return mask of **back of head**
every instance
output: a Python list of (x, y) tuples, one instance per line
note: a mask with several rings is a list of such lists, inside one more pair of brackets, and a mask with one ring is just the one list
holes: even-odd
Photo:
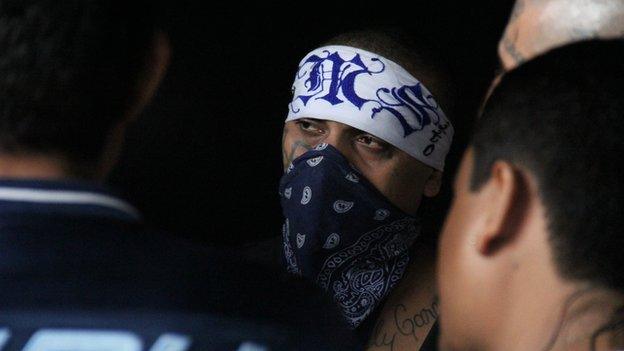
[(620, 252), (624, 244), (624, 236), (620, 233), (624, 227), (624, 189), (622, 155), (624, 151), (624, 41), (587, 41), (557, 49), (524, 64), (505, 76), (489, 100), (481, 117), (477, 122), (473, 142), (475, 164), (472, 179), (472, 188), (477, 188), (488, 179), (491, 167), (496, 160), (506, 160), (529, 171), (536, 178), (540, 199), (545, 207), (551, 248), (557, 269), (562, 277), (569, 280), (586, 282), (624, 292), (624, 256)]
[(454, 84), (448, 67), (443, 58), (438, 52), (434, 44), (423, 38), (419, 39), (416, 35), (411, 35), (396, 28), (360, 30), (343, 33), (329, 40), (323, 45), (341, 45), (354, 47), (375, 53), (395, 62), (406, 70), (424, 84), (432, 93), (437, 101), (448, 116), (452, 116), (452, 111), (454, 107)]
[(547, 0), (539, 1), (517, 0), (509, 22), (499, 45), (499, 54), (504, 70), (511, 70), (521, 63), (546, 52), (551, 49), (583, 40), (598, 39), (610, 39), (624, 37), (624, 2), (620, 0)]
[(155, 34), (154, 2), (135, 0), (124, 1), (118, 0), (2, 0), (0, 4), (0, 154), (32, 154), (64, 158), (71, 167), (70, 172), (80, 175), (88, 173), (99, 160), (109, 132), (123, 117), (135, 98), (138, 78), (144, 68)]

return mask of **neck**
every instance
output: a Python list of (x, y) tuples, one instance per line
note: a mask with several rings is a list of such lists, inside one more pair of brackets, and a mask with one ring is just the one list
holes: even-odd
[(558, 278), (549, 280), (542, 276), (532, 281), (525, 281), (524, 286), (516, 290), (517, 294), (510, 294), (509, 301), (518, 301), (509, 309), (507, 329), (502, 332), (495, 349), (516, 350), (566, 351), (579, 350), (614, 350), (613, 346), (623, 346), (620, 340), (616, 340), (622, 331), (612, 327), (618, 312), (622, 316), (621, 310), (624, 305), (624, 297), (620, 294), (604, 289), (584, 284), (571, 283)]
[(59, 157), (35, 155), (16, 155), (0, 154), (0, 178), (25, 179), (57, 179), (71, 178), (70, 174), (67, 170), (67, 162), (63, 159)]
[[(514, 241), (509, 243), (507, 254), (500, 257), (500, 272), (495, 273), (504, 277), (497, 286), (493, 286), (495, 299), (489, 312), (488, 330), (483, 331), (481, 339), (482, 349), (511, 351), (532, 350), (542, 351), (603, 350), (605, 345), (616, 342), (617, 331), (609, 330), (608, 334), (598, 332), (611, 322), (624, 304), (624, 294), (616, 293), (587, 280), (583, 281), (562, 277), (554, 256), (544, 208), (539, 202), (533, 201), (526, 211), (514, 235)], [(592, 337), (598, 333), (601, 334), (601, 344), (592, 344)], [(607, 350), (614, 350), (608, 346)]]
[(559, 332), (551, 350), (555, 351), (562, 350), (608, 350), (621, 349), (624, 345), (622, 334), (624, 330), (624, 317), (623, 313), (624, 303), (624, 298), (622, 294), (601, 288), (593, 287), (586, 287), (580, 289), (567, 300), (567, 310), (562, 318)]

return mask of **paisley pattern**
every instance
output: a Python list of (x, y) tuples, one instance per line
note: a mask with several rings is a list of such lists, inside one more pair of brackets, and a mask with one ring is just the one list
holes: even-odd
[[(390, 203), (331, 145), (326, 145), (322, 148), (309, 151), (293, 162), (294, 167), (290, 173), (285, 174), (280, 183), (281, 202), (286, 219), (283, 236), (285, 264), (288, 272), (299, 274), (315, 282), (323, 289), (331, 294), (351, 327), (355, 328), (380, 305), (401, 278), (409, 261), (409, 249), (419, 233), (419, 224), (417, 219), (402, 212)], [(300, 198), (292, 194), (301, 194)]]

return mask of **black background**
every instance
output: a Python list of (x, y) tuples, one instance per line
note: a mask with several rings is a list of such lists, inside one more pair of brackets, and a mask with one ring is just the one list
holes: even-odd
[[(309, 51), (331, 37), (344, 31), (382, 26), (398, 26), (415, 35), (426, 35), (433, 39), (449, 59), (459, 88), (456, 110), (453, 116), (457, 135), (447, 170), (450, 179), (476, 110), (497, 66), (496, 46), (511, 9), (512, 1), (472, 1), (440, 0), (435, 2), (417, 1), (406, 3), (383, 1), (368, 4), (328, 3), (312, 2), (286, 6), (266, 2), (254, 8), (204, 2), (171, 4), (167, 11), (167, 26), (173, 47), (172, 61), (168, 74), (152, 104), (128, 133), (125, 152), (111, 179), (144, 214), (148, 222), (199, 242), (222, 245), (241, 244), (280, 234), (281, 212), (276, 187), (282, 172), (280, 145), (282, 127), (290, 97), (290, 88), (298, 62)], [(433, 213), (440, 217), (450, 193), (448, 185)]]

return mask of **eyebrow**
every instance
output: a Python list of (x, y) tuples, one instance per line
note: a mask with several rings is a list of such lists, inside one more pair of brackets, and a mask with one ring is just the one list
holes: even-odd
[(309, 120), (319, 123), (323, 123), (327, 122), (327, 120), (315, 118), (303, 117), (305, 118), (301, 118), (305, 120)]
[(317, 123), (321, 123), (325, 124), (328, 122), (334, 122), (343, 124), (349, 133), (354, 134), (358, 134), (363, 133), (370, 134), (344, 123), (337, 121), (322, 119), (316, 118), (312, 118), (304, 117), (306, 118), (302, 118), (302, 120), (308, 120)]
[(370, 135), (372, 137), (378, 140), (382, 143), (389, 145), (387, 146), (392, 146), (391, 144), (381, 138), (374, 135), (370, 133), (354, 127), (347, 125), (348, 129), (348, 133), (352, 135), (352, 136), (356, 136), (362, 134)]

